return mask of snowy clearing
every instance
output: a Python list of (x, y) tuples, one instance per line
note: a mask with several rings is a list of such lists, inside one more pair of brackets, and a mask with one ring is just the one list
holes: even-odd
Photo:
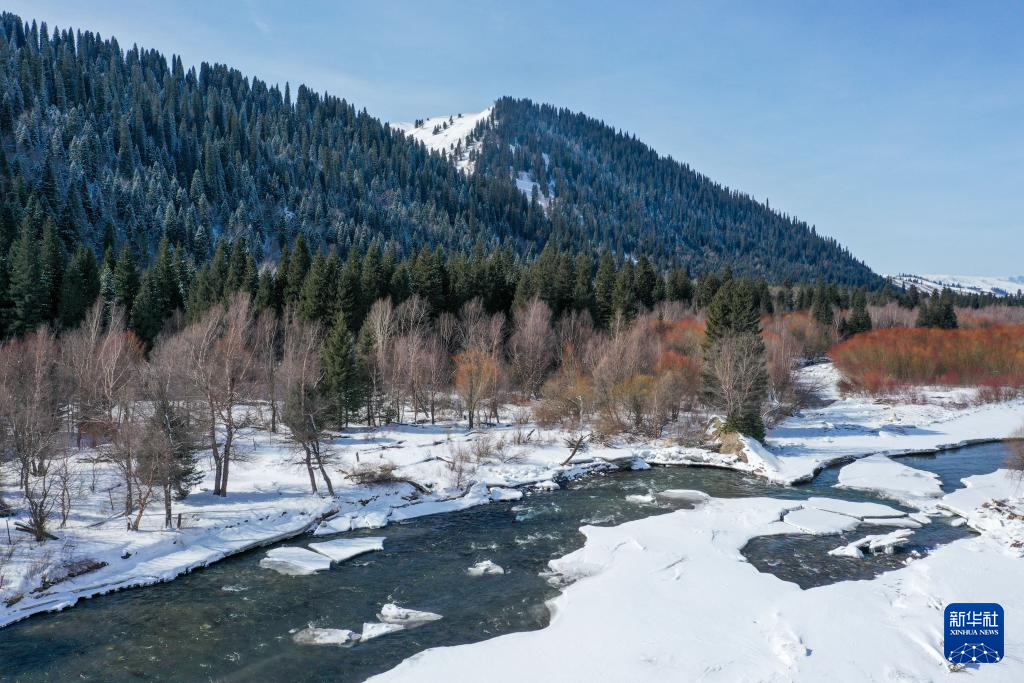
[(472, 145), (467, 145), (467, 137), (479, 123), (490, 117), (493, 107), (489, 107), (480, 112), (437, 116), (425, 119), (418, 128), (414, 123), (400, 122), (388, 124), (393, 128), (422, 143), (431, 151), (444, 152), (450, 157), (454, 157), (456, 168), (466, 173), (472, 173), (473, 167), (472, 162), (469, 158)]

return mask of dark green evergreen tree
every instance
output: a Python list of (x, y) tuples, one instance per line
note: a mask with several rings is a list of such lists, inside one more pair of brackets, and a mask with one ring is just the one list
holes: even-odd
[[(735, 431), (763, 440), (765, 430), (760, 411), (767, 395), (768, 380), (759, 309), (754, 289), (747, 281), (726, 279), (718, 290), (707, 311), (706, 334), (704, 345), (705, 362), (702, 375), (704, 396), (709, 405), (725, 411), (724, 431)], [(720, 366), (730, 370), (722, 375), (715, 371)]]
[(80, 245), (70, 260), (64, 273), (59, 311), (60, 324), (66, 329), (72, 328), (84, 319), (86, 313), (100, 295), (100, 279), (95, 257), (90, 249)]

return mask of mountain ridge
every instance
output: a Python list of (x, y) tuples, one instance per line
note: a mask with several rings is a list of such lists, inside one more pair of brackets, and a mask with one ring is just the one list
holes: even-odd
[(504, 97), (474, 118), (429, 119), (420, 126), (389, 125), (339, 97), (316, 93), (302, 84), (292, 93), (219, 63), (186, 68), (180, 58), (134, 46), (123, 51), (115, 38), (104, 39), (89, 31), (55, 30), (5, 12), (0, 19), (0, 188), (0, 255), (7, 254), (25, 220), (38, 239), (49, 220), (59, 233), (64, 259), (82, 243), (97, 254), (128, 244), (143, 264), (151, 261), (164, 238), (197, 265), (209, 260), (218, 239), (244, 239), (259, 258), (271, 258), (301, 233), (315, 251), (389, 242), (406, 255), (427, 246), (456, 250), (512, 248), (521, 259), (532, 259), (545, 247), (596, 254), (608, 250), (623, 260), (648, 254), (662, 269), (685, 264), (694, 274), (723, 269), (780, 282), (825, 279), (841, 284), (880, 286), (885, 282), (834, 240), (704, 176), (592, 118), (552, 106)]

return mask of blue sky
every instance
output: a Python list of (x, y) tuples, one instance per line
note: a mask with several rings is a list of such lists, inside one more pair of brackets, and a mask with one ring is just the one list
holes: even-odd
[(875, 270), (1000, 275), (1024, 272), (1024, 3), (1006, 2), (644, 2), (382, 2), (259, 2), (7, 0), (3, 8), (62, 27), (89, 28), (118, 38), (124, 48), (134, 43), (182, 55), (186, 63), (221, 61), (271, 82), (303, 83), (344, 97), (387, 121), (479, 110), (501, 95), (523, 96), (583, 111), (622, 129), (714, 179), (755, 196), (839, 239)]

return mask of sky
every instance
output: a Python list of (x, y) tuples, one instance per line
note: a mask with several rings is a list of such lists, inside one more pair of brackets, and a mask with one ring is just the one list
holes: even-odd
[(1024, 2), (883, 1), (661, 2), (558, 1), (473, 2), (223, 1), (6, 0), (2, 8), (61, 28), (69, 26), (115, 36), (124, 49), (134, 44), (180, 55), (187, 65), (220, 61), (271, 83), (302, 84), (343, 97), (387, 121), (406, 121), (435, 115), (479, 111), (504, 94), (579, 110), (627, 132), (713, 179), (749, 194), (832, 235), (878, 272), (1024, 275), (1024, 48)]

